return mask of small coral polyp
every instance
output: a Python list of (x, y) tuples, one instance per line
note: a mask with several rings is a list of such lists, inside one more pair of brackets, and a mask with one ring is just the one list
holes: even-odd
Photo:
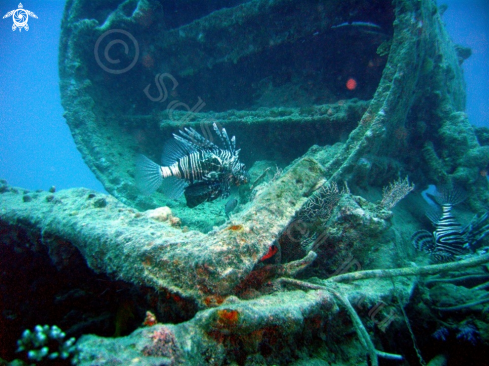
[[(17, 352), (27, 351), (27, 359), (39, 362), (44, 359), (54, 360), (58, 358), (65, 359), (69, 358), (75, 351), (76, 347), (74, 346), (75, 338), (71, 338), (65, 341), (64, 339), (66, 335), (61, 329), (54, 325), (50, 327), (47, 325), (38, 325), (33, 329), (35, 331), (25, 330), (17, 343), (18, 347)], [(54, 344), (58, 348), (53, 348)]]

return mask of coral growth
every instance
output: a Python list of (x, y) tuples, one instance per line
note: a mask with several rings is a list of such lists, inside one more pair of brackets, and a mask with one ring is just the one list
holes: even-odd
[(217, 326), (220, 328), (226, 328), (226, 329), (234, 327), (238, 324), (240, 316), (239, 317), (239, 312), (235, 310), (224, 309), (222, 310), (218, 310), (217, 314), (218, 316), (217, 322)]
[(350, 192), (346, 186), (343, 190), (339, 190), (337, 183), (334, 182), (328, 185), (324, 185), (308, 199), (301, 209), (297, 214), (297, 217), (307, 222), (313, 222), (318, 220), (325, 221), (329, 219), (334, 208), (335, 208), (343, 194)]
[(54, 360), (58, 358), (62, 359), (66, 359), (73, 355), (76, 349), (74, 345), (75, 341), (75, 338), (65, 339), (66, 334), (60, 330), (57, 326), (38, 325), (33, 329), (35, 331), (25, 330), (17, 343), (18, 347), (17, 352), (26, 352), (29, 360), (38, 362), (45, 359)]
[(384, 187), (383, 192), (383, 196), (381, 201), (379, 205), (383, 208), (390, 210), (401, 200), (414, 189), (414, 184), (410, 184), (407, 177), (403, 180), (399, 179), (391, 183), (390, 183), (388, 187)]
[(175, 336), (168, 327), (161, 327), (151, 333), (150, 337), (152, 341), (151, 345), (145, 346), (142, 351), (142, 355), (149, 356), (168, 357), (174, 359), (179, 355), (178, 348)]

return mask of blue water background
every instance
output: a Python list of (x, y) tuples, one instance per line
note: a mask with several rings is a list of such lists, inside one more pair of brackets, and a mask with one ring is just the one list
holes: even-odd
[[(60, 99), (58, 69), (58, 48), (60, 33), (60, 25), (65, 1), (23, 1), (24, 8), (35, 13), (39, 19), (29, 18), (29, 31), (12, 31), (12, 18), (0, 19), (0, 178), (5, 179), (12, 185), (30, 189), (47, 189), (53, 185), (58, 189), (77, 187), (86, 187), (101, 191), (105, 190), (84, 163), (74, 143), (64, 119)], [(463, 64), (467, 85), (467, 112), (472, 124), (489, 127), (489, 0), (455, 0), (438, 2), (450, 5), (443, 18), (450, 34), (456, 43), (473, 48), (473, 55)], [(0, 0), (0, 16), (18, 7), (18, 0), (10, 1)]]
[[(30, 189), (48, 189), (54, 185), (58, 189), (77, 187), (86, 187), (101, 191), (105, 191), (102, 185), (84, 163), (82, 158), (76, 147), (64, 118), (60, 98), (58, 67), (58, 49), (60, 34), (60, 25), (64, 8), (64, 1), (22, 1), (23, 7), (37, 15), (39, 19), (28, 18), (29, 31), (12, 31), (12, 17), (0, 20), (0, 177), (12, 185)], [(10, 1), (0, 0), (0, 12), (2, 17), (11, 10), (18, 8), (18, 0)]]

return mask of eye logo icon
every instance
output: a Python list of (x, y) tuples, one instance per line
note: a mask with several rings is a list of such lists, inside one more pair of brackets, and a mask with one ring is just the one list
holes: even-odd
[(29, 16), (31, 16), (37, 19), (38, 18), (33, 12), (23, 9), (23, 5), (19, 2), (18, 8), (11, 11), (4, 15), (3, 18), (4, 19), (8, 17), (12, 16), (13, 20), (12, 30), (14, 31), (18, 28), (20, 33), (22, 29), (23, 27), (27, 32), (29, 29), (29, 27), (27, 23), (28, 21)]

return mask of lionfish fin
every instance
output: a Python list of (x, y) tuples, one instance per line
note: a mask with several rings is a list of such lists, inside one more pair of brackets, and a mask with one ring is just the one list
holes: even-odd
[(443, 205), (449, 204), (454, 206), (464, 201), (467, 197), (466, 191), (461, 188), (456, 188), (448, 186), (443, 186), (439, 188), (437, 186), (437, 191), (435, 197), (438, 204)]
[(176, 199), (182, 195), (184, 191), (184, 190), (188, 185), (188, 184), (185, 180), (175, 177), (171, 176), (164, 179), (163, 179), (161, 187), (162, 187), (163, 192), (168, 198), (172, 199)]
[(224, 127), (220, 131), (215, 122), (213, 125), (214, 130), (219, 137), (225, 149), (231, 152), (231, 154), (235, 155), (235, 136), (233, 136), (231, 140), (230, 140), (226, 130)]
[(430, 205), (430, 207), (426, 210), (425, 215), (431, 222), (432, 223), (434, 227), (436, 227), (442, 215), (441, 208), (440, 210), (439, 206)]
[(472, 250), (476, 249), (479, 245), (480, 241), (489, 233), (489, 211), (487, 211), (481, 215), (476, 215), (467, 226), (463, 229), (462, 233), (466, 236), (467, 240), (467, 244), (468, 248)]
[(173, 134), (174, 138), (189, 147), (195, 150), (215, 150), (219, 149), (215, 144), (205, 138), (192, 128), (185, 128), (184, 130), (180, 130), (180, 136)]
[(183, 157), (190, 154), (196, 150), (193, 147), (185, 142), (183, 142), (178, 139), (180, 137), (174, 135), (176, 139), (166, 141), (163, 147), (163, 151), (161, 159), (161, 164), (164, 166), (170, 166), (176, 162)]
[(434, 239), (433, 234), (429, 232), (426, 230), (421, 230), (416, 232), (412, 235), (411, 239), (413, 246), (419, 251), (429, 252), (428, 253), (435, 251), (435, 243)]
[(138, 155), (136, 161), (136, 184), (140, 191), (147, 195), (151, 195), (153, 193), (161, 186), (163, 179), (161, 175), (160, 169), (159, 165), (143, 155)]
[(236, 139), (234, 135), (231, 139), (232, 152), (234, 152), (236, 149)]

